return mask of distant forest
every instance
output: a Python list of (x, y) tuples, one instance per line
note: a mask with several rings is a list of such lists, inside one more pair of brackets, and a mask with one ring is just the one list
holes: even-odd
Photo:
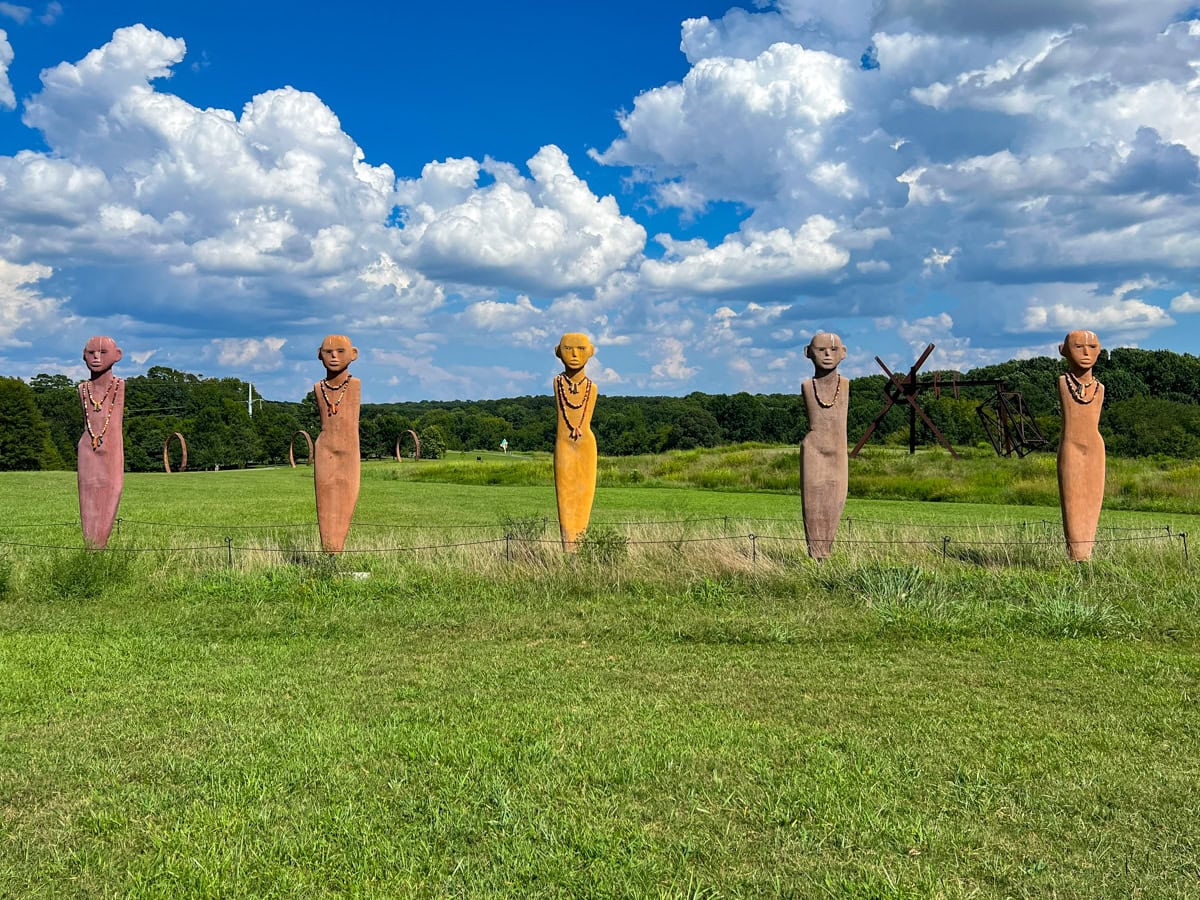
[[(312, 392), (301, 402), (260, 401), (251, 417), (246, 406), (247, 383), (236, 379), (205, 378), (164, 367), (153, 367), (145, 374), (126, 381), (125, 454), (129, 471), (161, 471), (163, 441), (174, 431), (186, 436), (190, 468), (210, 469), (286, 463), (291, 436), (300, 428), (317, 437), (319, 421)], [(639, 454), (744, 442), (797, 444), (808, 429), (797, 378), (796, 393), (690, 394), (680, 397), (601, 396), (592, 422), (602, 454)], [(1171, 352), (1122, 348), (1103, 352), (1094, 371), (1107, 388), (1101, 426), (1110, 454), (1200, 457), (1200, 358)], [(411, 429), (421, 437), (422, 457), (436, 457), (448, 450), (497, 449), (506, 438), (510, 452), (552, 451), (556, 423), (553, 396), (545, 395), (476, 401), (427, 401), (363, 405), (360, 423), (363, 455), (369, 459), (391, 456), (398, 436)], [(0, 376), (0, 470), (73, 469), (83, 419), (74, 384), (67, 376), (39, 374), (28, 381)], [(1040, 357), (960, 372), (939, 372), (944, 387), (939, 398), (924, 393), (918, 401), (954, 446), (989, 445), (975, 408), (993, 392), (986, 389), (962, 389), (956, 399), (950, 386), (952, 379), (1004, 379), (1009, 390), (1021, 392), (1053, 450), (1058, 438), (1059, 416), (1056, 377), (1066, 369), (1060, 358)], [(883, 403), (883, 375), (852, 379), (848, 438), (855, 443)], [(872, 438), (872, 443), (907, 444), (908, 418), (902, 404), (894, 407)], [(933, 437), (922, 428), (920, 444), (930, 444)], [(295, 453), (302, 460), (306, 448), (301, 437)]]

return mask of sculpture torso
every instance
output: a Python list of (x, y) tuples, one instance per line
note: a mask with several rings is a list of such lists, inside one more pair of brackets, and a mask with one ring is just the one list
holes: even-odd
[(77, 476), (81, 522), (85, 543), (91, 549), (103, 549), (109, 540), (123, 488), (123, 417), (125, 394), (124, 381), (112, 375), (110, 371), (93, 380), (79, 383), (77, 391), (84, 414), (84, 429), (77, 445)]
[(322, 428), (315, 442), (314, 473), (317, 511), (322, 547), (328, 553), (338, 553), (343, 549), (359, 494), (361, 462), (359, 436), (359, 416), (361, 401), (361, 382), (354, 378), (348, 378), (336, 388), (331, 388), (323, 381), (314, 385), (317, 406), (320, 413)]
[(849, 380), (835, 373), (822, 379), (809, 378), (801, 385), (810, 429), (802, 441), (801, 460), (801, 489), (802, 511), (809, 552), (814, 559), (824, 559), (830, 555), (832, 544), (844, 508), (848, 487), (848, 460), (847, 431)]
[(1059, 376), (1058, 386), (1063, 415), (1063, 424), (1058, 453), (1058, 477), (1065, 535), (1071, 560), (1085, 560), (1091, 557), (1103, 499), (1105, 479), (1105, 445), (1098, 426), (1104, 397), (1104, 386), (1097, 381), (1092, 393), (1083, 395), (1085, 402), (1080, 402), (1072, 394), (1068, 376)]
[(565, 549), (574, 549), (578, 535), (587, 530), (595, 494), (597, 464), (597, 443), (590, 426), (598, 392), (594, 383), (585, 376), (571, 380), (564, 374), (555, 377), (555, 388), (557, 423), (554, 453), (554, 475), (561, 536)]

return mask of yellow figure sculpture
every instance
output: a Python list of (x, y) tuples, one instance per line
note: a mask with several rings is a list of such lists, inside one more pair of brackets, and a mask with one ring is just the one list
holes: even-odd
[(803, 439), (801, 458), (801, 495), (803, 521), (809, 555), (819, 561), (829, 557), (846, 500), (848, 487), (847, 419), (850, 381), (837, 373), (837, 366), (846, 358), (846, 349), (838, 335), (824, 332), (815, 334), (804, 353), (814, 364), (814, 376), (803, 383), (802, 388), (810, 430)]
[(584, 373), (585, 366), (595, 351), (590, 339), (582, 333), (568, 333), (563, 335), (554, 352), (564, 364), (564, 372), (556, 376), (554, 384), (558, 418), (553, 462), (556, 495), (561, 537), (564, 551), (576, 550), (578, 537), (587, 529), (595, 493), (597, 472), (597, 446), (591, 423), (597, 395), (595, 384)]
[(349, 338), (342, 335), (328, 335), (318, 349), (318, 358), (326, 368), (326, 377), (314, 385), (316, 404), (320, 413), (322, 428), (315, 444), (314, 477), (318, 523), (322, 548), (327, 553), (340, 553), (343, 549), (359, 494), (361, 465), (359, 435), (359, 415), (361, 400), (361, 382), (350, 375), (347, 367), (359, 357)]
[(1104, 495), (1106, 460), (1105, 444), (1098, 428), (1105, 387), (1094, 376), (1093, 369), (1102, 346), (1095, 332), (1079, 330), (1068, 334), (1058, 349), (1068, 364), (1068, 372), (1057, 380), (1063, 415), (1063, 424), (1058, 453), (1058, 478), (1065, 539), (1069, 558), (1074, 561), (1085, 561), (1091, 558)]

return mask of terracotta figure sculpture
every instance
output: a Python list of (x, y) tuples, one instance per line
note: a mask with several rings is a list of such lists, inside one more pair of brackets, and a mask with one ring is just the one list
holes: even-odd
[(318, 357), (326, 369), (326, 377), (314, 386), (317, 407), (320, 413), (322, 428), (316, 440), (314, 474), (317, 516), (322, 548), (327, 553), (340, 553), (343, 549), (359, 494), (360, 472), (359, 414), (361, 399), (361, 382), (350, 375), (347, 367), (359, 355), (347, 336), (329, 334), (318, 349)]
[(580, 333), (568, 333), (563, 335), (554, 351), (564, 364), (564, 372), (556, 376), (554, 384), (557, 413), (557, 426), (553, 461), (556, 496), (561, 537), (564, 550), (574, 551), (579, 535), (587, 529), (595, 493), (597, 472), (597, 446), (591, 423), (597, 395), (595, 384), (584, 373), (585, 366), (595, 351), (588, 337)]
[(1103, 499), (1105, 480), (1105, 445), (1098, 426), (1105, 388), (1095, 377), (1092, 370), (1102, 346), (1095, 333), (1081, 330), (1069, 333), (1058, 349), (1068, 362), (1068, 372), (1057, 380), (1063, 415), (1063, 425), (1058, 454), (1058, 477), (1065, 538), (1069, 557), (1075, 562), (1091, 559)]
[(123, 488), (123, 419), (125, 388), (123, 380), (112, 374), (112, 366), (122, 358), (122, 351), (109, 336), (97, 336), (89, 339), (83, 351), (83, 360), (90, 372), (90, 379), (78, 384), (78, 393), (83, 408), (85, 429), (77, 445), (77, 476), (81, 523), (85, 545), (90, 549), (102, 549), (106, 547), (113, 527)]
[(849, 381), (837, 373), (837, 366), (846, 356), (846, 350), (838, 334), (816, 333), (805, 350), (805, 354), (814, 364), (814, 376), (801, 384), (810, 430), (802, 441), (801, 464), (801, 495), (803, 521), (809, 555), (819, 561), (828, 558), (845, 504), (848, 488), (848, 461), (847, 428)]

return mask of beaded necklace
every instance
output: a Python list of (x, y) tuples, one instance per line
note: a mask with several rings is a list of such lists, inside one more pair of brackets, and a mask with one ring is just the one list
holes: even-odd
[[(83, 408), (86, 429), (91, 440), (91, 445), (94, 452), (98, 452), (102, 445), (108, 429), (116, 403), (116, 393), (113, 389), (121, 383), (119, 378), (113, 377), (99, 404), (95, 401), (91, 391), (90, 382), (84, 382), (84, 386), (86, 398), (83, 404)], [(97, 413), (101, 410), (104, 404), (109, 401), (110, 394), (112, 398), (100, 432), (97, 434), (93, 428), (90, 415), (89, 404)]]
[(339, 388), (332, 389), (336, 391), (336, 399), (331, 401), (330, 397), (327, 391), (327, 387), (331, 387), (328, 383), (328, 379), (322, 379), (320, 385), (321, 393), (330, 416), (336, 416), (341, 403), (344, 398), (346, 392), (350, 381), (353, 376), (348, 375)]
[[(1091, 381), (1085, 384), (1071, 372), (1066, 371), (1066, 382), (1068, 391), (1073, 400), (1081, 405), (1090, 405), (1096, 398), (1100, 383), (1094, 376)], [(1088, 387), (1092, 388), (1090, 397), (1086, 396)]]
[(96, 412), (100, 412), (104, 404), (108, 401), (109, 395), (118, 379), (114, 377), (109, 380), (108, 385), (104, 394), (98, 403), (94, 398), (91, 389), (91, 381), (84, 382), (85, 391), (88, 402)]
[(817, 388), (817, 381), (816, 377), (811, 379), (812, 390), (814, 398), (820, 408), (827, 409), (832, 408), (836, 403), (840, 390), (841, 376), (835, 376), (837, 379), (837, 385), (835, 389), (835, 393), (833, 399), (827, 403), (820, 398)]
[[(593, 382), (585, 376), (578, 383), (573, 381), (564, 374), (559, 374), (555, 380), (556, 393), (559, 400), (562, 417), (572, 440), (578, 440), (583, 436), (582, 428), (587, 415), (586, 407), (589, 401), (593, 386)], [(575, 410), (584, 410), (580, 414), (578, 423), (572, 423), (568, 414), (568, 409)], [(572, 403), (567, 394), (578, 395), (581, 385), (584, 389), (583, 399), (577, 403)]]

